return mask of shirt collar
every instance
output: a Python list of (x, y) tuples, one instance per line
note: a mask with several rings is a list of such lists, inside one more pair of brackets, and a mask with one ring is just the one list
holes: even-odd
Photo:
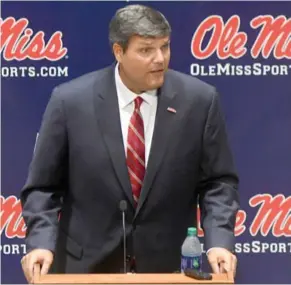
[(117, 62), (115, 69), (115, 77), (116, 87), (118, 92), (117, 92), (120, 104), (120, 108), (123, 108), (130, 104), (134, 99), (138, 96), (142, 97), (145, 102), (152, 106), (155, 102), (157, 99), (157, 90), (150, 90), (140, 94), (137, 94), (128, 89), (126, 85), (123, 82), (120, 77), (118, 68), (118, 64)]

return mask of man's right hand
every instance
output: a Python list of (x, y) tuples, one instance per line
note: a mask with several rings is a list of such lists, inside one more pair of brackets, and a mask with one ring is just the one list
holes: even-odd
[(46, 274), (47, 274), (53, 260), (53, 254), (50, 250), (42, 249), (34, 249), (26, 255), (21, 259), (22, 268), (25, 276), (28, 282), (31, 283), (33, 282), (33, 273), (34, 265), (36, 264), (40, 264), (41, 270), (41, 275)]

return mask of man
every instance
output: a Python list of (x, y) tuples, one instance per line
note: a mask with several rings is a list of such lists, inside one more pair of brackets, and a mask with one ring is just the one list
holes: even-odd
[(229, 270), (235, 271), (236, 259), (233, 254), (235, 217), (238, 209), (238, 179), (234, 167), (216, 91), (213, 87), (190, 76), (169, 69), (171, 26), (162, 14), (151, 8), (139, 5), (130, 5), (117, 11), (110, 24), (109, 37), (117, 64), (83, 76), (57, 87), (53, 93), (44, 115), (27, 181), (21, 195), (23, 215), (27, 225), (26, 241), (28, 252), (21, 262), (27, 279), (31, 281), (34, 264), (41, 263), (43, 275), (48, 272), (93, 273), (119, 272), (123, 270), (122, 231), (122, 219), (119, 207), (120, 201), (127, 201), (126, 219), (128, 266), (134, 266), (135, 272), (173, 272), (180, 268), (180, 251), (188, 226), (195, 224), (196, 206), (199, 201), (202, 216), (201, 220), (205, 235), (205, 245), (209, 261), (214, 272)]

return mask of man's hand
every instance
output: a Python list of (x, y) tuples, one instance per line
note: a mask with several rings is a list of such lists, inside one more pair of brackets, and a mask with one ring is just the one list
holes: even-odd
[(41, 268), (41, 274), (47, 274), (53, 260), (53, 254), (50, 250), (42, 249), (34, 249), (22, 258), (21, 261), (23, 271), (28, 283), (32, 283), (33, 281), (33, 269), (35, 264), (40, 264)]
[(207, 254), (208, 260), (212, 268), (214, 274), (215, 273), (223, 273), (227, 272), (232, 271), (235, 277), (236, 272), (237, 260), (236, 256), (234, 255), (228, 250), (224, 248), (220, 248), (216, 247), (218, 248), (211, 248)]

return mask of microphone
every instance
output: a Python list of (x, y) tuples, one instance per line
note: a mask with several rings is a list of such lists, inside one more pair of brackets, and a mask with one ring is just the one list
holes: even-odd
[(125, 219), (125, 212), (127, 209), (127, 202), (125, 200), (121, 200), (119, 206), (120, 209), (122, 213), (122, 217), (123, 231), (123, 251), (124, 255), (123, 259), (124, 263), (124, 273), (126, 273), (127, 272), (126, 267), (126, 236)]

